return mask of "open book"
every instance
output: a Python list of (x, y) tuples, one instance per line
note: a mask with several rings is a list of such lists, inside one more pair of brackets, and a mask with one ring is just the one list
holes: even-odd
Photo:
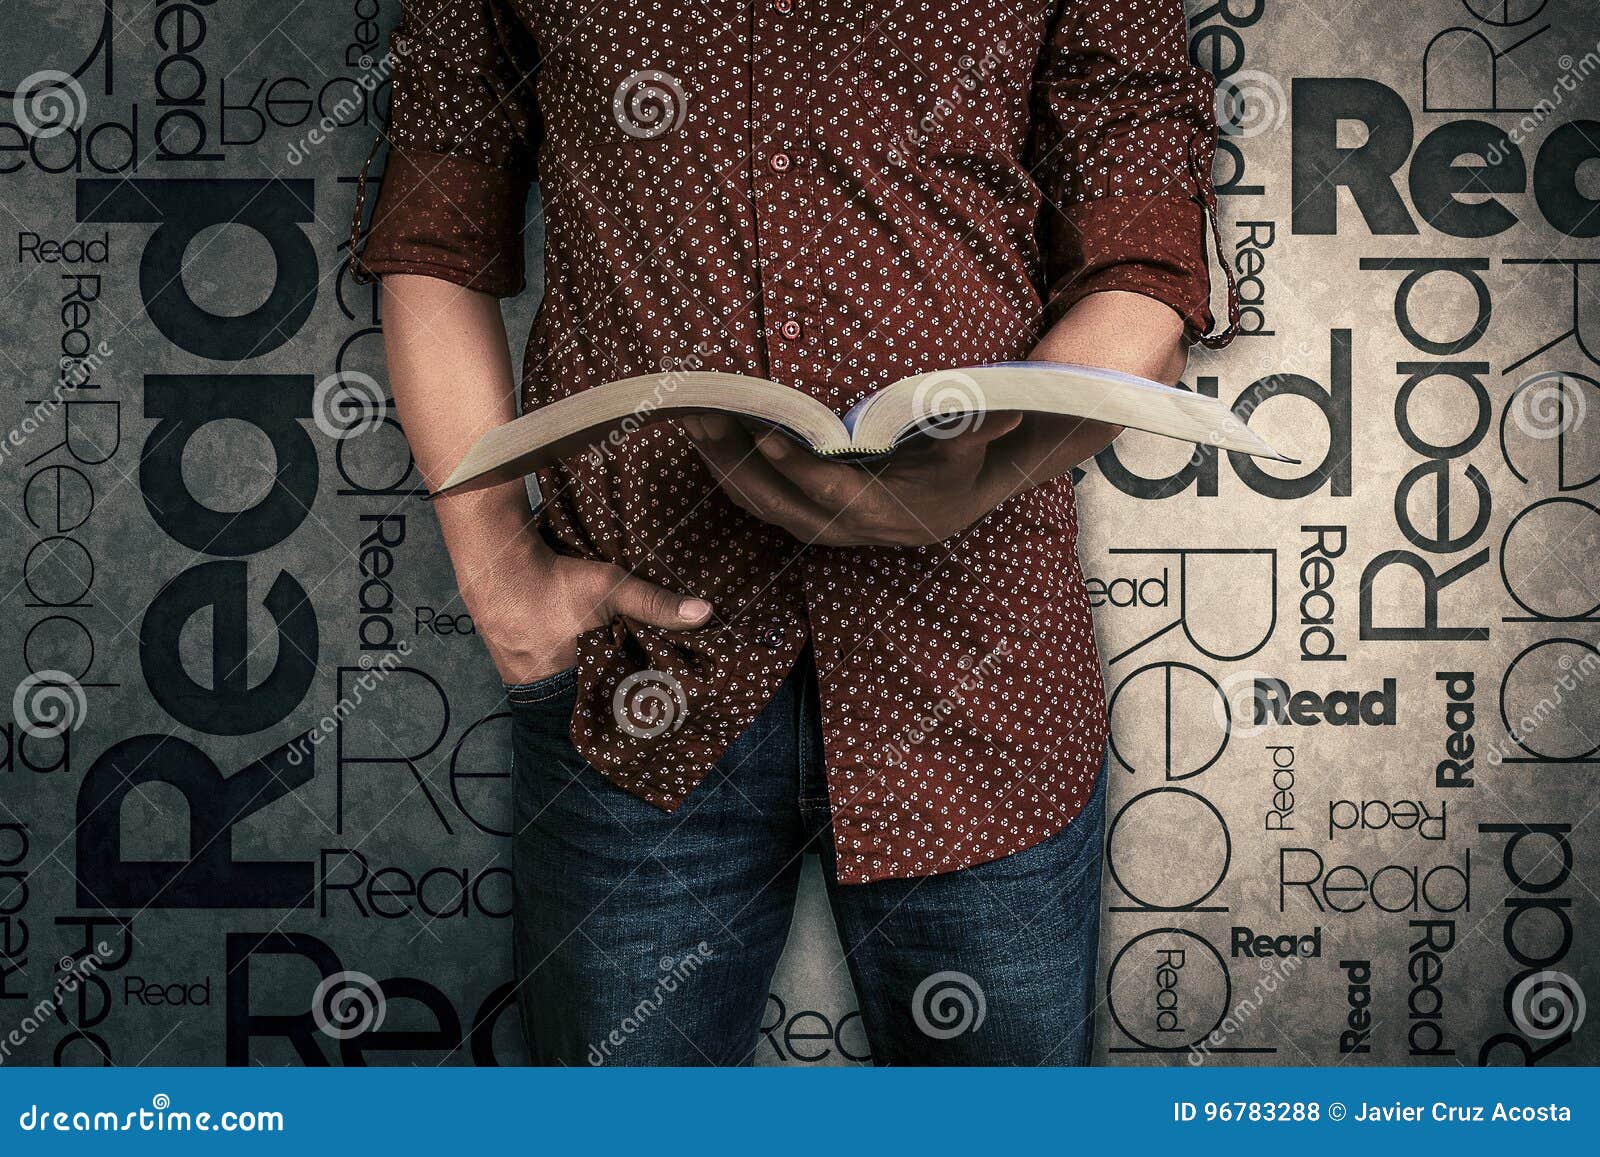
[(723, 412), (781, 429), (819, 454), (861, 459), (888, 455), (911, 438), (954, 433), (989, 412), (1023, 411), (1081, 417), (1236, 452), (1295, 463), (1273, 448), (1218, 400), (1114, 371), (1060, 363), (1011, 362), (912, 375), (863, 399), (841, 418), (823, 403), (795, 389), (762, 379), (718, 371), (671, 371), (628, 378), (585, 390), (523, 415), (484, 434), (446, 480), (440, 492), (478, 488), (514, 479), (650, 423), (701, 413)]

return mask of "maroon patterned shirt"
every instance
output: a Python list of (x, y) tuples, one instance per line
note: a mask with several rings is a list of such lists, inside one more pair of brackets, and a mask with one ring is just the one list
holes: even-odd
[[(619, 377), (707, 368), (767, 377), (802, 389), (841, 412), (867, 394), (913, 372), (1025, 358), (1048, 322), (1089, 292), (1128, 289), (1169, 303), (1199, 338), (1211, 329), (1205, 234), (1215, 130), (1212, 79), (1187, 61), (1181, 0), (754, 0), (670, 0), (642, 7), (627, 0), (410, 0), (392, 46), (391, 149), (361, 264), (372, 274), (422, 273), (502, 297), (522, 289), (526, 193), (540, 182), (545, 240), (544, 295), (526, 352), (522, 403), (529, 408)], [(710, 628), (682, 634), (621, 621), (579, 637), (580, 679), (571, 739), (599, 773), (660, 808), (674, 810), (772, 696), (809, 640), (815, 651), (839, 880), (851, 883), (946, 872), (1020, 851), (1063, 829), (1086, 801), (1107, 740), (1104, 693), (1078, 561), (1072, 485), (1063, 477), (1007, 501), (958, 538), (920, 549), (809, 547), (740, 511), (722, 495), (683, 432), (664, 422), (539, 474), (541, 532), (558, 552), (619, 564), (657, 584), (710, 600), (717, 614)]]

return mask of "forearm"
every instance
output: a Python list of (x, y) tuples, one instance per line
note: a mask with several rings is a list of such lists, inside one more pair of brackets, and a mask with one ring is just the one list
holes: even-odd
[[(385, 347), (393, 396), (415, 463), (431, 491), (437, 488), (481, 434), (515, 417), (515, 387), (505, 329), (496, 299), (435, 278), (395, 274), (385, 278), (383, 299)], [(499, 596), (527, 574), (527, 567), (548, 561), (550, 552), (534, 531), (525, 485), (520, 481), (473, 492), (444, 495), (433, 502), (466, 606), (479, 621), (505, 603)]]
[(1183, 320), (1174, 310), (1150, 297), (1123, 291), (1108, 291), (1085, 296), (1048, 330), (1031, 353), (1030, 359), (1073, 363), (1117, 370), (1168, 384), (1176, 383), (1185, 369), (1186, 355)]
[[(1176, 383), (1184, 371), (1187, 356), (1183, 320), (1173, 309), (1151, 298), (1130, 292), (1110, 291), (1085, 296), (1047, 331), (1030, 354), (1030, 359), (1071, 363), (1116, 370), (1168, 384)], [(998, 482), (1002, 499), (1063, 474), (1102, 450), (1121, 432), (1119, 427), (1098, 422), (1031, 414), (1010, 437), (1008, 470)]]

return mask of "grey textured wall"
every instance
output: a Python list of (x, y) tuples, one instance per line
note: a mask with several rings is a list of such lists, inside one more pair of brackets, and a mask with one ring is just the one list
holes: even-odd
[[(1099, 1040), (1108, 1063), (1587, 1063), (1600, 1055), (1581, 1000), (1596, 985), (1593, 780), (1600, 763), (1600, 509), (1600, 250), (1600, 13), (1582, 0), (1319, 4), (1237, 0), (1190, 7), (1195, 57), (1222, 76), (1229, 132), (1219, 164), (1225, 257), (1244, 277), (1250, 332), (1223, 355), (1196, 354), (1189, 377), (1306, 457), (1302, 467), (1262, 466), (1129, 436), (1085, 472), (1080, 500), (1115, 719)], [(0, 323), (0, 507), (6, 529), (0, 685), (16, 691), (0, 762), (0, 1058), (9, 1063), (514, 1063), (522, 1053), (513, 1017), (497, 1014), (508, 978), (507, 719), (381, 392), (368, 401), (374, 428), (344, 437), (335, 402), (382, 372), (377, 298), (341, 272), (354, 180), (386, 98), (381, 57), (395, 4), (101, 3), (15, 4), (0, 53), (0, 196), (6, 272)], [(813, 874), (772, 997), (762, 1063), (851, 1064), (868, 1051)], [(382, 1028), (342, 1039), (311, 1014), (325, 979), (344, 973), (384, 1007)], [(530, 321), (537, 288), (507, 307), (514, 333)], [(1283, 719), (1256, 719), (1258, 694), (1291, 704)]]

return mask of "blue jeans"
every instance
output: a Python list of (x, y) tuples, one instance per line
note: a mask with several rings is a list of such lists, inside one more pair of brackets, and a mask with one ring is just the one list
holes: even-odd
[(735, 1065), (752, 1061), (772, 977), (790, 927), (804, 852), (819, 852), (873, 1060), (879, 1064), (1086, 1064), (1092, 1037), (1104, 807), (1104, 771), (1086, 808), (1064, 831), (1021, 853), (947, 874), (845, 886), (835, 883), (814, 667), (807, 653), (773, 700), (675, 814), (668, 815), (618, 788), (586, 766), (567, 738), (576, 682), (573, 671), (508, 691), (514, 722), (514, 943), (520, 1016), (534, 1064)]

